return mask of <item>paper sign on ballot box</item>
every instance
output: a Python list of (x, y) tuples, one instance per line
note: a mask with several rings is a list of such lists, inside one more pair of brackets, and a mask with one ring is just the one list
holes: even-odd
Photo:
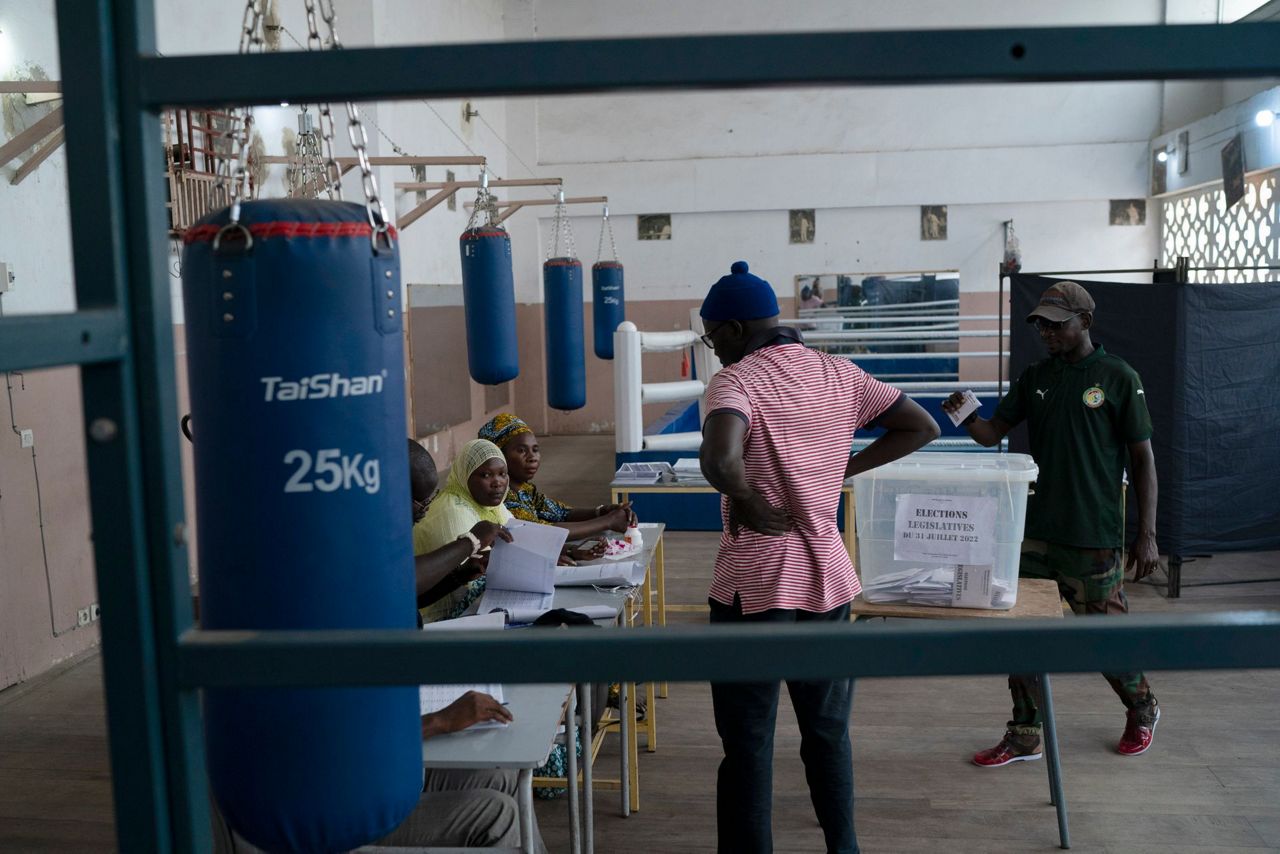
[(894, 537), (894, 560), (949, 564), (990, 565), (994, 563), (996, 499), (990, 496), (955, 496), (916, 494), (902, 494), (897, 497)]

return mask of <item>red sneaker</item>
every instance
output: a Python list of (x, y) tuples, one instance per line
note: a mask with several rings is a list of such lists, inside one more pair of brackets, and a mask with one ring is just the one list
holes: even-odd
[(1019, 735), (1013, 732), (1007, 732), (996, 746), (976, 753), (972, 758), (973, 764), (988, 768), (1001, 767), (1015, 762), (1039, 760), (1042, 756), (1039, 737), (1035, 735)]
[(1115, 750), (1120, 754), (1126, 756), (1134, 756), (1139, 755), (1147, 751), (1153, 742), (1154, 732), (1160, 718), (1160, 708), (1156, 706), (1154, 718), (1149, 726), (1142, 725), (1138, 722), (1135, 712), (1131, 709), (1127, 714), (1127, 723), (1123, 734)]

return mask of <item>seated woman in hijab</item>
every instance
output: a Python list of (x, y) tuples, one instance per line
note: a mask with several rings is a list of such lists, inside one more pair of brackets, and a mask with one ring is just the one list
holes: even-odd
[[(503, 413), (496, 416), (479, 429), (479, 438), (488, 440), (502, 450), (510, 477), (510, 485), (505, 505), (515, 518), (559, 526), (566, 529), (570, 540), (578, 540), (595, 536), (610, 530), (622, 533), (636, 519), (629, 504), (602, 504), (593, 509), (572, 508), (540, 492), (532, 482), (540, 466), (540, 449), (537, 438), (527, 423), (510, 413)], [(593, 557), (597, 554), (574, 554), (573, 557)]]
[[(512, 516), (503, 503), (508, 489), (509, 479), (504, 454), (492, 442), (476, 439), (465, 443), (453, 464), (443, 490), (431, 503), (426, 513), (413, 529), (415, 555), (428, 554), (460, 540), (469, 540), (473, 548), (470, 557), (477, 557), (482, 544), (472, 531), (479, 522), (490, 522), (502, 527)], [(420, 610), (423, 621), (428, 623), (460, 616), (483, 594), (486, 579), (481, 574), (458, 586)]]
[[(420, 552), (415, 549), (415, 575), (417, 607), (423, 609), (465, 583), (484, 573), (487, 555), (473, 556), (477, 551), (476, 540), (480, 550), (488, 549), (499, 538), (510, 541), (511, 535), (503, 526), (491, 521), (479, 521), (469, 529), (474, 539), (464, 535), (432, 551)], [(425, 516), (438, 492), (439, 475), (433, 459), (423, 446), (412, 439), (408, 439), (409, 469), (413, 511), (412, 522), (414, 526)]]

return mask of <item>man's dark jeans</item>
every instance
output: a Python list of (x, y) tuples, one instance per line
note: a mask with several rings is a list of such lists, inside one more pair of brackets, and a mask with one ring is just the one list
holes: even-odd
[[(716, 728), (722, 741), (724, 756), (719, 768), (717, 787), (718, 850), (727, 854), (762, 854), (773, 850), (771, 822), (773, 745), (780, 683), (711, 683)], [(787, 685), (802, 736), (801, 751), (812, 803), (825, 836), (828, 853), (851, 854), (859, 852), (853, 825), (853, 779), (848, 724), (852, 699), (852, 680), (814, 682), (788, 681)], [(710, 623), (764, 622), (793, 623), (813, 621), (849, 621), (849, 604), (822, 613), (779, 609), (744, 616), (737, 596), (732, 607), (710, 600)]]

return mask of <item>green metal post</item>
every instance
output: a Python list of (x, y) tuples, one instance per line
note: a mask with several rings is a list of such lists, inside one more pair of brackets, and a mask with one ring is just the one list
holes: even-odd
[(122, 357), (81, 369), (99, 602), (103, 605), (102, 644), (118, 842), (121, 851), (193, 850), (207, 845), (207, 811), (196, 691), (180, 691), (176, 682), (176, 638), (192, 624), (185, 549), (178, 526), (183, 521), (180, 474), (174, 426), (176, 414), (169, 287), (166, 278), (161, 136), (156, 114), (140, 109), (136, 99), (137, 56), (154, 50), (153, 11), (149, 3), (60, 0), (57, 11), (60, 53), (64, 60), (69, 195), (77, 298), (81, 309), (119, 309), (126, 314)]

